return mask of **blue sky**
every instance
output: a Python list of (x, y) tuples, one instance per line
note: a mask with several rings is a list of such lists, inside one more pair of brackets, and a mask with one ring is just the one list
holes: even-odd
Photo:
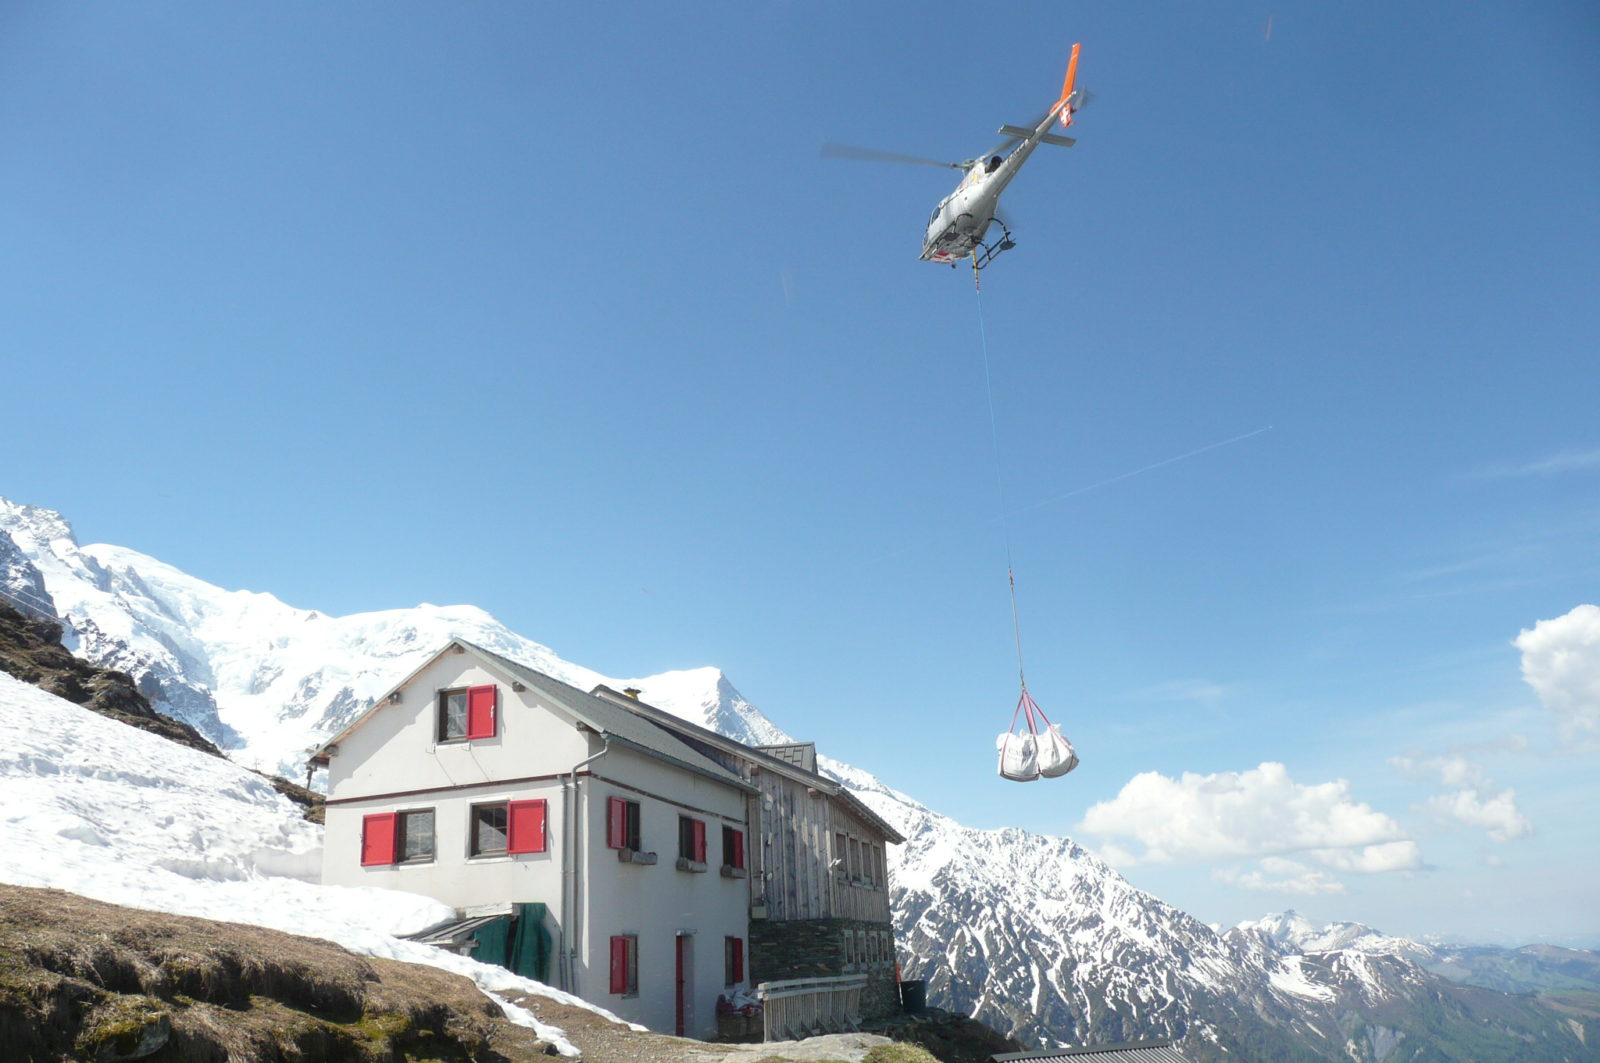
[[(10, 448), (0, 495), (62, 510), (83, 538), (138, 548), (209, 581), (332, 613), (470, 601), (572, 660), (616, 676), (714, 664), (782, 726), (968, 823), (1069, 834), (1116, 856), (1132, 881), (1212, 922), (1290, 907), (1405, 933), (1600, 939), (1595, 710), (1581, 671), (1525, 683), (1523, 661), (1583, 659), (1600, 568), (1600, 434), (1595, 417), (1600, 261), (1600, 16), (1584, 3), (1422, 5), (910, 5), (174, 4), (11, 5), (0, 17), (0, 324)], [(825, 140), (958, 160), (1053, 100), (1073, 40), (1094, 100), (1072, 150), (1041, 149), (1005, 197), (1019, 245), (986, 274), (983, 298), (999, 437), (995, 460), (971, 276), (916, 261), (923, 223), (953, 173), (819, 159)], [(992, 744), (1017, 699), (1006, 577), (1007, 549), (1016, 567), (1029, 688), (1084, 756), (1068, 779), (1019, 787), (994, 778)], [(1338, 821), (1355, 833), (1331, 838), (1304, 825)], [(1159, 838), (1151, 823), (1204, 825)]]

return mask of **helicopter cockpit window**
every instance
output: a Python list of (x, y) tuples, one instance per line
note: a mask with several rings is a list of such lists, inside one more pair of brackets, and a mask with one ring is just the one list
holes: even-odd
[(993, 173), (999, 166), (1002, 160), (999, 155), (995, 155), (988, 160), (986, 168), (986, 173)]

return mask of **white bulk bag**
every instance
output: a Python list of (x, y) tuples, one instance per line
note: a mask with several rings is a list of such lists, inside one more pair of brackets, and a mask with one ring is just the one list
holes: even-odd
[(996, 741), (999, 758), (998, 771), (1001, 776), (1013, 781), (1033, 781), (1040, 776), (1036, 742), (1034, 734), (1006, 732), (999, 735)]
[(1040, 775), (1053, 778), (1063, 776), (1078, 766), (1079, 760), (1070, 742), (1062, 734), (1058, 725), (1051, 724), (1036, 736), (1036, 750), (1037, 770)]

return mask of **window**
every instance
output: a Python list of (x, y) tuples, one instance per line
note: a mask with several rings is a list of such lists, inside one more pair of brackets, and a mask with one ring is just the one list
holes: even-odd
[(471, 856), (536, 853), (546, 851), (546, 803), (543, 799), (476, 805), (471, 809)]
[(624, 849), (641, 850), (641, 814), (639, 802), (611, 796), (608, 800), (608, 847), (615, 849)]
[(862, 876), (861, 857), (861, 843), (854, 837), (848, 839), (848, 850), (849, 874), (852, 880), (858, 879)]
[(731, 869), (741, 870), (745, 868), (744, 832), (725, 825), (722, 829), (722, 859), (723, 865)]
[(443, 742), (494, 737), (497, 732), (497, 717), (498, 689), (494, 684), (442, 691), (438, 695), (438, 741)]
[(848, 848), (846, 835), (838, 832), (835, 836), (835, 843), (834, 858), (831, 864), (832, 868), (840, 879), (848, 878), (848, 870), (846, 863)]
[(742, 984), (744, 980), (744, 942), (741, 938), (729, 936), (725, 938), (725, 986), (736, 986)]
[(610, 941), (610, 992), (615, 995), (636, 996), (638, 992), (637, 975), (637, 936), (632, 934), (611, 936)]
[(398, 858), (400, 862), (424, 862), (434, 860), (435, 850), (434, 809), (402, 812), (398, 814)]
[(369, 814), (363, 817), (361, 849), (361, 866), (389, 865), (395, 863), (396, 813)]
[(846, 970), (853, 970), (856, 963), (856, 947), (855, 936), (852, 930), (846, 929), (844, 933), (844, 958)]
[(471, 852), (473, 856), (505, 853), (507, 849), (508, 823), (508, 805), (503, 803), (476, 805), (471, 808)]
[(679, 858), (704, 865), (706, 857), (706, 826), (705, 821), (686, 816), (679, 816)]

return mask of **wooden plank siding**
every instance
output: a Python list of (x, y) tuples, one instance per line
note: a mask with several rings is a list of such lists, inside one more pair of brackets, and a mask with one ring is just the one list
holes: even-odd
[(829, 802), (830, 874), (830, 917), (889, 922), (891, 917), (888, 896), (884, 839), (874, 830), (836, 804)]
[[(827, 866), (829, 859), (830, 800), (801, 782), (771, 771), (756, 771), (750, 781), (760, 788), (763, 808), (759, 859), (768, 919), (779, 920), (825, 918), (833, 915), (834, 900)], [(762, 886), (757, 886), (755, 902), (762, 903)]]

